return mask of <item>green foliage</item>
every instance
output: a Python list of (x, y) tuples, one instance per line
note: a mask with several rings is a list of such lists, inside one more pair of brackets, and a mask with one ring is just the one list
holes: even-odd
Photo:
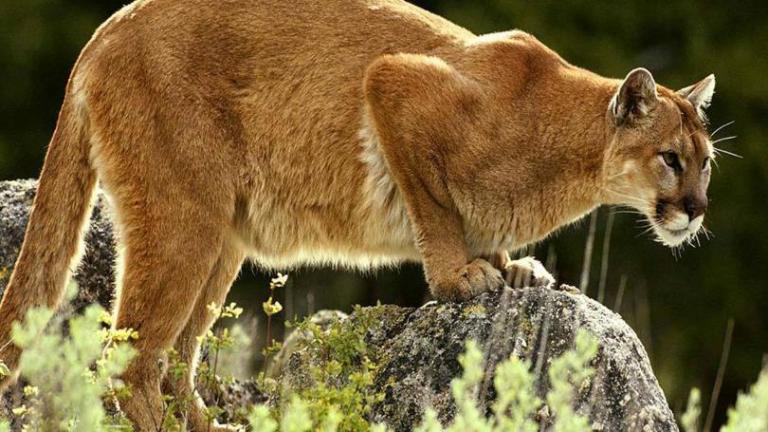
[(310, 416), (310, 409), (306, 402), (302, 401), (298, 396), (294, 395), (287, 406), (280, 422), (280, 429), (284, 432), (304, 432), (308, 431), (312, 428), (313, 422)]
[(29, 311), (23, 324), (15, 323), (12, 336), (13, 342), (24, 349), (19, 364), (20, 372), (31, 384), (23, 390), (27, 401), (24, 405), (14, 408), (14, 412), (30, 430), (99, 431), (108, 423), (114, 425), (121, 424), (119, 420), (108, 418), (102, 404), (103, 397), (123, 394), (122, 382), (114, 378), (124, 370), (134, 353), (132, 348), (123, 342), (136, 333), (130, 330), (118, 332), (102, 331), (103, 309), (99, 306), (89, 306), (81, 316), (75, 317), (69, 321), (69, 336), (64, 336), (58, 329), (58, 323), (46, 328), (53, 314), (48, 309), (34, 309)]
[(513, 356), (506, 361), (497, 366), (494, 381), (497, 397), (492, 409), (497, 416), (497, 427), (502, 430), (508, 430), (522, 432), (532, 432), (538, 430), (538, 426), (529, 415), (539, 407), (541, 402), (534, 392), (535, 377), (530, 373), (531, 367), (529, 362)]
[[(111, 320), (99, 306), (93, 306), (69, 322), (69, 335), (65, 336), (58, 330), (60, 323), (47, 324), (53, 314), (43, 308), (30, 311), (23, 325), (14, 325), (13, 340), (25, 349), (20, 361), (21, 374), (31, 383), (24, 389), (25, 403), (13, 409), (13, 415), (21, 421), (27, 430), (100, 431), (131, 430), (130, 424), (122, 417), (106, 415), (102, 399), (125, 394), (121, 384), (115, 377), (120, 374), (134, 352), (125, 342), (141, 336), (131, 329), (108, 330), (101, 328)], [(536, 377), (529, 362), (513, 356), (496, 366), (493, 383), (497, 396), (491, 407), (492, 415), (488, 416), (477, 404), (478, 388), (485, 374), (483, 353), (474, 341), (467, 341), (465, 352), (458, 357), (464, 373), (452, 381), (451, 387), (457, 411), (451, 424), (442, 425), (434, 409), (426, 408), (416, 432), (534, 432), (546, 424), (547, 430), (577, 432), (590, 430), (589, 420), (573, 410), (575, 398), (588, 387), (593, 371), (589, 364), (597, 352), (597, 342), (584, 332), (578, 332), (573, 348), (551, 362), (548, 376), (551, 389), (542, 401), (535, 393)], [(324, 329), (307, 320), (296, 328), (314, 335), (307, 347), (311, 359), (321, 359), (309, 371), (315, 385), (296, 391), (286, 391), (280, 398), (283, 402), (275, 408), (259, 405), (252, 407), (246, 418), (252, 430), (265, 432), (348, 431), (388, 432), (388, 427), (368, 422), (369, 409), (383, 397), (372, 390), (377, 368), (374, 352), (365, 342), (365, 335), (378, 321), (377, 310), (357, 308), (354, 320), (337, 320)], [(723, 432), (755, 432), (768, 430), (768, 369), (746, 395), (741, 395), (734, 408), (730, 410), (728, 424), (722, 428)], [(700, 412), (700, 393), (694, 388), (681, 423), (686, 432), (698, 431)], [(175, 419), (186, 402), (168, 396), (163, 431), (184, 431), (182, 424)], [(234, 348), (238, 345), (222, 331), (204, 339), (213, 353)], [(179, 360), (177, 354), (170, 350), (168, 373), (182, 375), (188, 366)], [(223, 308), (210, 307), (220, 317), (236, 318), (240, 313), (234, 304)], [(11, 424), (0, 419), (0, 432), (8, 431)], [(222, 412), (214, 406), (209, 413), (212, 419)], [(213, 380), (215, 367), (205, 365)]]
[[(13, 408), (12, 413), (27, 430), (82, 431), (131, 430), (130, 424), (120, 415), (108, 415), (101, 400), (126, 397), (130, 392), (117, 377), (121, 374), (134, 354), (134, 350), (126, 342), (141, 337), (133, 329), (107, 329), (102, 326), (111, 324), (110, 315), (99, 306), (91, 306), (68, 322), (69, 335), (65, 337), (60, 330), (61, 319), (50, 320), (53, 315), (48, 309), (34, 309), (29, 312), (23, 324), (14, 323), (12, 341), (24, 349), (20, 361), (20, 373), (31, 384), (24, 388), (24, 404)], [(224, 329), (204, 336), (201, 341), (214, 358), (214, 365), (201, 364), (200, 370), (204, 381), (213, 384), (220, 378), (216, 372), (216, 360), (220, 354), (236, 348), (241, 337), (238, 332)], [(190, 401), (180, 400), (166, 395), (166, 414), (163, 421), (163, 431), (180, 431), (181, 425), (176, 417)], [(179, 377), (186, 373), (188, 365), (181, 361), (175, 350), (168, 350), (168, 373)], [(237, 318), (242, 310), (233, 304), (224, 307), (210, 306), (209, 310), (219, 318)], [(220, 409), (211, 406), (209, 414), (212, 420), (221, 413)], [(0, 372), (9, 373), (8, 368), (0, 362)], [(0, 422), (0, 432), (7, 423)], [(230, 418), (235, 417), (234, 413), (228, 413)]]
[[(488, 432), (514, 431), (523, 432), (540, 430), (535, 416), (543, 403), (534, 393), (535, 377), (528, 362), (513, 356), (498, 365), (495, 370), (494, 382), (497, 398), (492, 407), (493, 415), (487, 418), (477, 405), (477, 388), (484, 375), (484, 362), (482, 353), (474, 341), (468, 341), (465, 353), (458, 358), (463, 368), (463, 376), (452, 381), (452, 392), (458, 408), (453, 423), (445, 428), (441, 425), (434, 410), (428, 409), (421, 424), (416, 430), (420, 432), (463, 432), (467, 431)], [(585, 332), (578, 332), (575, 347), (552, 362), (549, 371), (551, 389), (546, 398), (550, 411), (554, 412), (553, 431), (590, 431), (588, 419), (575, 413), (573, 409), (574, 399), (579, 389), (587, 383), (594, 371), (587, 365), (597, 352), (597, 342)]]
[[(763, 432), (768, 430), (768, 369), (764, 369), (759, 376), (757, 381), (752, 387), (748, 393), (739, 395), (735, 406), (728, 410), (728, 421), (719, 431), (724, 432)], [(701, 402), (700, 390), (693, 388), (690, 394), (686, 411), (681, 417), (681, 427), (686, 432), (700, 432)]]
[(757, 381), (752, 387), (748, 393), (739, 395), (735, 407), (728, 410), (728, 420), (725, 426), (720, 430), (723, 432), (760, 432), (768, 430), (768, 369), (764, 369), (761, 373)]
[(565, 353), (553, 362), (549, 370), (551, 389), (546, 398), (550, 408), (556, 419), (554, 432), (572, 432), (590, 430), (587, 418), (577, 415), (573, 410), (573, 401), (577, 393), (586, 385), (594, 371), (587, 363), (597, 354), (597, 342), (585, 332), (581, 331), (576, 336), (574, 349)]
[[(336, 320), (326, 328), (322, 328), (308, 319), (296, 325), (296, 332), (305, 332), (311, 336), (306, 343), (306, 355), (311, 359), (322, 359), (311, 366), (308, 372), (314, 385), (297, 391), (301, 401), (306, 401), (306, 409), (309, 413), (313, 425), (324, 430), (353, 431), (365, 431), (370, 429), (366, 417), (374, 403), (383, 400), (384, 394), (374, 392), (373, 385), (378, 367), (374, 351), (364, 342), (367, 330), (376, 325), (376, 312), (357, 307), (355, 311), (355, 320)], [(279, 416), (297, 402), (293, 395), (283, 395), (283, 399), (288, 399), (292, 402), (286, 407), (280, 407), (274, 415)]]
[[(231, 372), (244, 368), (242, 364), (235, 364), (245, 358), (251, 357), (248, 349), (250, 342), (242, 327), (236, 324), (231, 327), (225, 327), (207, 331), (205, 335), (200, 337), (201, 349), (208, 353), (208, 359), (199, 363), (197, 370), (198, 382), (207, 387), (218, 401), (220, 396), (221, 384), (232, 383), (235, 379)], [(238, 319), (244, 310), (233, 302), (228, 305), (218, 305), (214, 303), (207, 305), (208, 312), (217, 322), (225, 319), (232, 320)], [(193, 403), (192, 400), (176, 400), (171, 396), (167, 396), (166, 402), (168, 407), (165, 418), (170, 422), (174, 422), (188, 404)], [(169, 362), (169, 373), (174, 373), (180, 376), (187, 372), (189, 365), (178, 360), (178, 355), (171, 349), (168, 354)], [(223, 410), (217, 406), (208, 406), (206, 412), (207, 420), (211, 423), (225, 414)], [(244, 420), (247, 410), (237, 410), (237, 412), (227, 413), (228, 419)]]
[(250, 329), (238, 323), (229, 328), (228, 332), (228, 336), (231, 340), (231, 348), (223, 349), (218, 356), (218, 375), (227, 379), (231, 378), (244, 379), (249, 378), (252, 374), (250, 364), (250, 360), (254, 357), (253, 346), (253, 342), (255, 335), (251, 334)]
[(271, 411), (269, 408), (263, 405), (256, 405), (253, 409), (248, 417), (249, 424), (254, 431), (272, 432), (276, 431), (278, 427), (278, 423), (272, 418)]
[(484, 362), (483, 355), (475, 341), (469, 340), (466, 344), (466, 352), (458, 357), (463, 370), (463, 376), (459, 379), (454, 379), (451, 384), (451, 389), (457, 408), (457, 414), (453, 424), (448, 431), (461, 431), (465, 430), (490, 431), (490, 420), (485, 418), (484, 414), (480, 412), (476, 404), (477, 389), (483, 377), (483, 366)]
[(421, 424), (414, 429), (415, 432), (443, 432), (443, 427), (438, 418), (436, 411), (432, 408), (428, 407), (425, 411)]
[(690, 393), (686, 410), (681, 417), (681, 423), (682, 429), (686, 432), (698, 432), (701, 413), (701, 396), (699, 388), (693, 388)]

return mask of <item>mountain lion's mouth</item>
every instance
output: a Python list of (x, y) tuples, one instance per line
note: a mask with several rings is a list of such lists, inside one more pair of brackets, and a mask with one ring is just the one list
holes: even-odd
[(678, 246), (687, 240), (692, 234), (691, 230), (689, 228), (679, 229), (670, 229), (657, 225), (655, 228), (655, 232), (659, 241), (665, 245), (665, 246), (672, 247)]
[(704, 217), (703, 214), (691, 219), (688, 214), (678, 211), (665, 211), (664, 205), (658, 204), (656, 210), (656, 212), (651, 222), (658, 241), (668, 247), (673, 248), (681, 245), (681, 244), (694, 238), (702, 226)]
[(688, 234), (690, 230), (686, 229), (677, 229), (679, 230), (664, 229), (668, 232), (674, 236), (684, 236)]

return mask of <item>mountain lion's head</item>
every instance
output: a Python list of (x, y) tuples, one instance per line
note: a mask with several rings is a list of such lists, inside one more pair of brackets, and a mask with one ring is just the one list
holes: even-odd
[(631, 206), (641, 212), (649, 222), (649, 229), (654, 231), (659, 241), (670, 247), (692, 240), (701, 228), (708, 203), (707, 192), (714, 153), (706, 127), (706, 121), (703, 110), (709, 105), (715, 86), (715, 77), (711, 75), (696, 84), (676, 92), (656, 85), (651, 73), (644, 69), (636, 69), (628, 74), (615, 93), (608, 112), (609, 121), (613, 123), (611, 144), (606, 155), (606, 190), (613, 203)]

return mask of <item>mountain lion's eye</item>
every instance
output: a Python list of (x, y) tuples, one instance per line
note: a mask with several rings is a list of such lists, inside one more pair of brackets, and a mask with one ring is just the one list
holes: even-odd
[(711, 160), (710, 157), (706, 157), (704, 160), (702, 167), (702, 171), (705, 171), (709, 169)]
[(660, 153), (666, 165), (672, 168), (676, 171), (682, 171), (682, 167), (680, 163), (678, 155), (673, 151), (667, 151)]

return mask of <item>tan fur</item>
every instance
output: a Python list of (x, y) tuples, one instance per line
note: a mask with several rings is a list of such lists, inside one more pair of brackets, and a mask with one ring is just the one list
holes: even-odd
[[(54, 306), (60, 301), (70, 260), (75, 256), (97, 176), (114, 205), (124, 265), (115, 307), (116, 326), (137, 329), (139, 354), (123, 377), (135, 395), (122, 406), (140, 430), (154, 429), (161, 416), (160, 386), (164, 375), (157, 362), (174, 344), (185, 362), (196, 364), (198, 337), (211, 326), (204, 305), (222, 301), (246, 254), (267, 270), (316, 263), (365, 268), (407, 260), (422, 260), (433, 295), (442, 300), (461, 300), (504, 284), (500, 270), (538, 268), (529, 262), (512, 265), (501, 254), (541, 239), (601, 204), (632, 204), (659, 220), (651, 207), (661, 196), (677, 209), (684, 195), (707, 187), (698, 175), (670, 177), (657, 156), (663, 147), (676, 146), (687, 165), (699, 165), (711, 152), (702, 123), (685, 97), (658, 86), (658, 94), (637, 91), (648, 79), (627, 79), (625, 91), (617, 92), (623, 81), (604, 78), (569, 64), (536, 39), (519, 30), (480, 37), (400, 0), (263, 1), (143, 0), (127, 6), (98, 29), (76, 65), (40, 179), (40, 187), (21, 254), (0, 307), (0, 338), (8, 340), (10, 325), (34, 305)], [(166, 388), (182, 396), (192, 394), (193, 370), (185, 379), (166, 383)], [(199, 431), (206, 427), (200, 403), (189, 409), (191, 426)], [(0, 356), (15, 368), (19, 351), (7, 344)], [(638, 94), (648, 95), (639, 111), (621, 102)], [(710, 95), (694, 89), (698, 101)]]

